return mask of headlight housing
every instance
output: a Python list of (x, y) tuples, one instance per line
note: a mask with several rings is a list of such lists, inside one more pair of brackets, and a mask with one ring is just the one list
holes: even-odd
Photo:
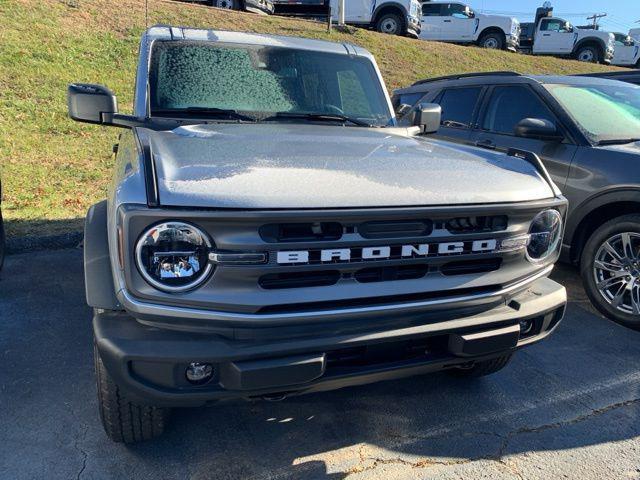
[(139, 238), (135, 248), (136, 262), (138, 269), (147, 282), (157, 289), (168, 292), (183, 292), (196, 288), (205, 281), (212, 269), (212, 265), (208, 262), (208, 256), (212, 243), (208, 236), (196, 226), (180, 221), (166, 221), (150, 227)]
[(541, 263), (547, 260), (558, 251), (562, 235), (562, 216), (557, 210), (549, 209), (538, 214), (532, 221), (529, 231), (529, 241), (526, 254), (528, 260), (534, 263)]

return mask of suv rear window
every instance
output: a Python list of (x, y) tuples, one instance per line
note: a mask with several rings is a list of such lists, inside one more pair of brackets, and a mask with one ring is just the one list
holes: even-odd
[(436, 102), (440, 104), (442, 108), (442, 117), (441, 124), (446, 127), (469, 128), (473, 119), (473, 114), (483, 87), (468, 87), (466, 88), (457, 88), (444, 90), (440, 97)]

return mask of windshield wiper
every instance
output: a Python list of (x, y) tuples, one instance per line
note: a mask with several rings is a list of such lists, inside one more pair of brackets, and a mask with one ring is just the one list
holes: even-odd
[(626, 139), (616, 139), (602, 140), (597, 142), (596, 145), (600, 146), (613, 145), (619, 145), (631, 143), (640, 141), (640, 138), (628, 138)]
[(270, 120), (277, 118), (307, 119), (314, 120), (327, 121), (348, 122), (359, 126), (368, 127), (373, 127), (373, 125), (369, 123), (359, 119), (340, 114), (328, 113), (309, 113), (287, 112), (277, 112), (271, 117), (266, 118), (265, 120)]
[(185, 108), (165, 109), (154, 109), (151, 113), (152, 115), (174, 115), (197, 114), (197, 116), (216, 117), (225, 117), (245, 121), (254, 122), (257, 120), (250, 116), (240, 113), (236, 110), (230, 109), (224, 109), (212, 107), (183, 107)]

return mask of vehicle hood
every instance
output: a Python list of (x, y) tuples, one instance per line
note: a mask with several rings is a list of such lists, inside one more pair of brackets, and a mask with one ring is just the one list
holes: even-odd
[(599, 146), (594, 148), (609, 151), (616, 152), (620, 152), (637, 156), (640, 160), (640, 141), (638, 142), (634, 142), (626, 144), (618, 145), (613, 145)]
[(408, 129), (381, 129), (314, 124), (280, 123), (255, 124), (215, 124), (181, 127), (171, 131), (142, 130), (139, 135), (147, 135), (155, 162), (160, 204), (168, 206), (257, 209), (416, 206), (530, 201), (552, 197), (554, 193), (532, 165), (520, 159), (471, 147), (464, 147), (407, 135)]

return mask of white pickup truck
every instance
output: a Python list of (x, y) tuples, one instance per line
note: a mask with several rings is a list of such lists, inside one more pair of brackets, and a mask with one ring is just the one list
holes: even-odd
[(611, 63), (614, 65), (640, 68), (640, 40), (637, 40), (628, 35), (621, 33), (614, 33), (615, 39), (615, 51), (613, 59)]
[(537, 55), (549, 55), (572, 58), (585, 62), (609, 64), (613, 58), (615, 48), (614, 37), (613, 33), (590, 29), (583, 29), (572, 26), (569, 22), (561, 18), (551, 16), (553, 11), (552, 7), (542, 7), (537, 10), (535, 23), (521, 23), (522, 32), (520, 36), (520, 51)]
[[(345, 0), (345, 21), (349, 24), (372, 28), (382, 33), (417, 37), (420, 32), (420, 4), (419, 0)], [(332, 19), (338, 21), (339, 0), (330, 0)]]
[(498, 49), (517, 51), (520, 33), (520, 25), (517, 19), (505, 16), (479, 14), (475, 12), (466, 4), (457, 2), (437, 1), (422, 2), (422, 10), (420, 39), (446, 42), (475, 44), (485, 48)]

